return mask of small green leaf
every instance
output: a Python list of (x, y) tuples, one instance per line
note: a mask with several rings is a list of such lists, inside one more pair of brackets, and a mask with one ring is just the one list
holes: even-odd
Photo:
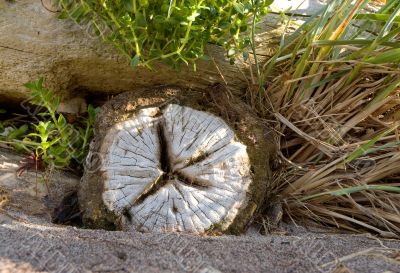
[(29, 128), (27, 124), (23, 124), (23, 125), (16, 129), (12, 131), (7, 135), (7, 139), (10, 140), (15, 140), (19, 139), (26, 134)]
[(398, 127), (393, 127), (379, 134), (370, 140), (366, 143), (362, 145), (356, 149), (351, 153), (347, 157), (344, 161), (344, 165), (345, 164), (349, 163), (358, 158), (361, 156), (365, 155), (370, 147), (371, 147), (378, 141), (383, 137), (397, 128)]
[[(388, 21), (389, 20), (391, 15), (389, 14), (381, 14), (375, 13), (377, 14), (372, 13), (370, 14), (358, 14), (353, 18), (360, 20), (379, 21), (384, 23)], [(392, 21), (400, 23), (400, 16), (398, 16)]]
[(137, 28), (138, 27), (143, 27), (143, 28), (147, 26), (147, 24), (146, 19), (144, 15), (140, 13), (137, 13), (136, 16), (136, 20), (135, 20)]
[(238, 13), (243, 14), (245, 13), (245, 8), (243, 4), (241, 3), (235, 3), (233, 4), (234, 8)]
[(400, 61), (400, 48), (396, 48), (382, 53), (376, 56), (368, 58), (366, 61), (366, 62), (374, 64), (394, 63), (399, 63)]
[(200, 15), (200, 13), (196, 12), (191, 15), (187, 17), (187, 20), (190, 22), (192, 22), (196, 20), (196, 17)]
[(247, 61), (249, 57), (249, 53), (246, 51), (244, 51), (243, 54), (243, 60), (246, 61)]
[(148, 7), (149, 5), (149, 4), (148, 0), (139, 0), (139, 5), (142, 7)]
[(55, 112), (58, 108), (60, 101), (60, 97), (56, 96), (55, 97), (53, 101), (53, 108)]
[(122, 2), (126, 10), (130, 12), (133, 12), (133, 7), (132, 2), (133, 4), (132, 0), (123, 0)]
[(200, 59), (207, 61), (211, 60), (211, 58), (207, 55), (205, 54), (201, 56)]
[(131, 61), (131, 65), (132, 67), (136, 67), (140, 62), (140, 57), (139, 55), (135, 55), (132, 59)]
[(66, 120), (62, 114), (60, 114), (58, 118), (57, 122), (59, 126), (65, 126), (67, 124)]
[(94, 123), (96, 115), (96, 113), (98, 109), (94, 108), (90, 103), (88, 106), (87, 113), (88, 111), (88, 119), (89, 123)]

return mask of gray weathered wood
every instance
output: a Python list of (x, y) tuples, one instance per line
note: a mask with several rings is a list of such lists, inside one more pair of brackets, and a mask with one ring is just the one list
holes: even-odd
[(181, 231), (195, 233), (203, 233), (215, 225), (223, 225), (222, 230), (230, 226), (238, 213), (238, 209), (246, 202), (246, 192), (251, 181), (249, 160), (246, 150), (246, 146), (235, 140), (235, 134), (223, 120), (208, 113), (170, 103), (163, 109), (155, 107), (140, 110), (136, 116), (114, 126), (107, 135), (102, 145), (101, 152), (105, 155), (101, 169), (107, 177), (104, 183), (103, 201), (109, 209), (122, 216), (125, 211), (130, 215), (128, 225), (132, 225), (134, 229), (149, 231)]
[[(115, 49), (90, 33), (90, 25), (79, 26), (68, 20), (59, 20), (56, 13), (50, 12), (38, 0), (22, 0), (13, 2), (0, 0), (0, 101), (12, 99), (16, 101), (20, 101), (28, 97), (28, 91), (23, 85), (40, 77), (45, 77), (47, 85), (66, 97), (66, 99), (89, 92), (100, 94), (112, 94), (135, 90), (142, 87), (162, 85), (174, 85), (187, 88), (202, 89), (215, 83), (227, 83), (232, 92), (241, 92), (248, 84), (244, 75), (248, 75), (248, 65), (241, 62), (231, 66), (225, 58), (226, 53), (223, 48), (213, 45), (208, 45), (208, 55), (213, 59), (209, 61), (199, 61), (197, 65), (197, 71), (193, 71), (192, 67), (186, 67), (179, 73), (162, 64), (155, 65), (154, 72), (142, 67), (133, 69), (129, 65), (129, 61), (119, 55)], [(269, 56), (281, 32), (277, 19), (262, 24), (263, 32), (258, 39), (260, 47), (260, 60)]]
[(111, 228), (115, 227), (125, 230), (158, 231), (177, 231), (197, 234), (227, 232), (239, 233), (243, 231), (255, 212), (264, 202), (270, 177), (269, 160), (273, 153), (274, 146), (271, 133), (239, 98), (227, 94), (222, 90), (208, 90), (211, 94), (190, 90), (159, 88), (124, 93), (117, 96), (104, 105), (96, 120), (95, 137), (91, 145), (79, 193), (79, 197), (84, 221), (87, 226), (98, 228)]

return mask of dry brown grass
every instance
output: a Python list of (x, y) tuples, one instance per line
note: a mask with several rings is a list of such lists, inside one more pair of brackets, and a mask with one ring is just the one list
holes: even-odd
[(360, 9), (367, 1), (360, 0), (353, 6), (350, 1), (333, 1), (325, 13), (312, 19), (293, 35), (282, 43), (275, 58), (271, 59), (264, 67), (266, 88), (258, 100), (251, 101), (261, 114), (275, 117), (275, 127), (279, 140), (281, 169), (275, 172), (276, 177), (273, 188), (283, 202), (286, 216), (296, 221), (304, 220), (354, 231), (371, 231), (386, 237), (396, 237), (400, 235), (400, 73), (399, 65), (400, 57), (400, 2), (388, 1), (374, 19), (363, 14)]

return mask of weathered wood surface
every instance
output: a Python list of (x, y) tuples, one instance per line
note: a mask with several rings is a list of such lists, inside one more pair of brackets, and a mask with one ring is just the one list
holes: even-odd
[(79, 192), (81, 207), (85, 224), (97, 228), (112, 228), (113, 225), (124, 230), (161, 231), (178, 231), (197, 234), (220, 232), (242, 232), (260, 205), (264, 204), (270, 177), (269, 160), (273, 154), (274, 146), (271, 133), (239, 98), (233, 97), (228, 98), (222, 90), (209, 90), (210, 94), (188, 90), (160, 88), (130, 92), (119, 95), (106, 104), (98, 115), (96, 123), (96, 136), (91, 146)]
[[(7, 149), (0, 148), (0, 211), (3, 209), (8, 209), (14, 213), (22, 213), (27, 215), (44, 216), (49, 221), (49, 217), (66, 194), (76, 191), (79, 183), (79, 177), (69, 173), (55, 170), (46, 172), (33, 170), (23, 163), (28, 159)], [(20, 168), (25, 165), (27, 168), (22, 172)], [(0, 223), (2, 222), (0, 214)]]
[[(68, 98), (88, 92), (99, 94), (114, 94), (119, 92), (136, 90), (141, 87), (163, 85), (175, 85), (187, 88), (201, 89), (215, 83), (227, 83), (233, 92), (239, 92), (248, 85), (244, 75), (249, 72), (246, 64), (239, 62), (235, 65), (230, 65), (225, 58), (225, 52), (223, 48), (211, 45), (208, 48), (208, 55), (214, 60), (206, 61), (199, 61), (195, 73), (191, 67), (185, 68), (179, 73), (163, 65), (155, 65), (155, 72), (144, 68), (132, 69), (129, 65), (129, 61), (119, 55), (115, 49), (92, 34), (90, 25), (80, 26), (68, 20), (61, 20), (57, 18), (57, 14), (46, 9), (39, 0), (22, 0), (13, 2), (0, 0), (0, 103), (10, 99), (20, 101), (28, 97), (28, 90), (22, 85), (41, 77), (45, 77), (47, 85)], [(259, 36), (260, 50), (260, 58), (264, 58), (272, 52), (271, 48), (276, 42), (280, 32), (279, 25), (274, 18), (273, 22), (265, 23), (266, 32)]]
[(102, 145), (102, 152), (105, 156), (102, 167), (107, 176), (104, 187), (103, 200), (109, 209), (122, 215), (124, 211), (130, 215), (130, 224), (144, 231), (182, 231), (196, 233), (203, 233), (214, 225), (225, 224), (225, 229), (231, 224), (246, 199), (246, 191), (251, 181), (249, 160), (245, 146), (235, 140), (235, 134), (223, 120), (208, 113), (170, 103), (163, 109), (156, 107), (141, 109), (135, 117), (115, 125), (107, 135)]
[[(83, 97), (88, 94), (115, 94), (127, 91), (133, 91), (143, 87), (162, 86), (167, 86), (171, 85), (200, 90), (216, 83), (225, 83), (234, 94), (242, 93), (248, 85), (249, 65), (240, 61), (231, 66), (225, 58), (226, 54), (223, 48), (213, 45), (207, 47), (207, 54), (213, 59), (209, 61), (197, 61), (197, 71), (193, 71), (192, 67), (186, 67), (179, 73), (164, 65), (155, 65), (154, 72), (144, 68), (131, 68), (127, 59), (120, 56), (112, 46), (105, 43), (91, 33), (92, 29), (90, 24), (79, 26), (68, 20), (58, 20), (56, 12), (52, 12), (49, 3), (53, 0), (26, 0), (10, 1), (0, 0), (0, 104), (12, 100), (19, 102), (27, 98), (29, 94), (27, 89), (23, 85), (27, 82), (36, 80), (40, 77), (45, 77), (48, 86), (63, 95), (65, 100), (79, 96)], [(258, 33), (256, 37), (258, 59), (261, 63), (269, 58), (273, 53), (285, 28), (281, 21), (279, 10), (291, 11), (296, 14), (307, 15), (313, 15), (327, 3), (316, 0), (283, 0), (274, 2), (272, 10), (277, 14), (269, 14), (263, 21), (258, 24)], [(302, 23), (305, 17), (300, 16), (298, 24), (293, 24), (294, 28)]]

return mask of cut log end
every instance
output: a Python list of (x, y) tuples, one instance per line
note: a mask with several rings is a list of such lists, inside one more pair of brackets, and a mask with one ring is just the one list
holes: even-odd
[(236, 141), (234, 133), (223, 120), (210, 114), (174, 104), (170, 104), (162, 109), (156, 107), (140, 110), (137, 116), (116, 125), (106, 137), (101, 152), (106, 156), (101, 170), (106, 173), (103, 200), (108, 209), (125, 218), (124, 222), (136, 229), (147, 231), (181, 231), (193, 233), (203, 233), (215, 225), (229, 226), (245, 201), (247, 189), (251, 180), (249, 159), (246, 150), (246, 146)]
[[(92, 145), (90, 159), (95, 152), (101, 158), (95, 172), (86, 171), (80, 198), (86, 212), (86, 217), (95, 222), (95, 226), (106, 218), (122, 229), (159, 232), (183, 232), (197, 234), (226, 231), (239, 222), (241, 226), (248, 221), (255, 209), (249, 209), (249, 204), (254, 203), (252, 191), (261, 189), (252, 185), (263, 183), (254, 177), (252, 160), (248, 153), (248, 143), (243, 143), (236, 133), (223, 119), (209, 112), (200, 111), (191, 107), (161, 101), (155, 104), (133, 110), (133, 115), (125, 116), (119, 121), (110, 123), (106, 133), (97, 138), (98, 142)], [(89, 190), (101, 191), (101, 195), (84, 192)]]

